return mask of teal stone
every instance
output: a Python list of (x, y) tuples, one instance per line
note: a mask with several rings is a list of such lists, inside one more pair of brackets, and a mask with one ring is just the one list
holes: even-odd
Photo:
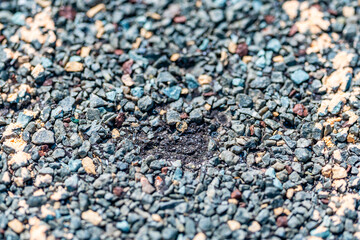
[(171, 86), (173, 87), (168, 87), (163, 90), (163, 93), (168, 97), (174, 100), (178, 100), (180, 97), (181, 91), (181, 87), (177, 86)]
[(272, 39), (268, 42), (267, 46), (267, 50), (268, 49), (274, 52), (279, 52), (281, 48), (281, 44), (279, 40), (277, 39)]
[(290, 75), (292, 81), (297, 84), (300, 84), (308, 80), (309, 79), (309, 75), (305, 71), (300, 69), (301, 70), (297, 70)]

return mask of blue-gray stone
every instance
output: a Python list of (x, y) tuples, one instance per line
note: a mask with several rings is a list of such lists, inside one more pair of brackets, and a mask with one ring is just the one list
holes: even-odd
[(277, 188), (281, 190), (283, 189), (283, 186), (279, 179), (275, 177), (273, 180), (273, 185)]
[(116, 223), (116, 228), (117, 228), (123, 232), (127, 232), (126, 233), (130, 232), (130, 226), (128, 222), (124, 220), (125, 221), (123, 221)]
[(348, 91), (351, 85), (352, 79), (352, 74), (351, 73), (347, 73), (346, 76), (347, 83), (345, 89), (345, 91)]
[(55, 143), (54, 134), (52, 131), (47, 130), (44, 128), (43, 128), (34, 133), (34, 134), (32, 137), (32, 141), (33, 143), (38, 145), (49, 144), (53, 144)]
[(199, 45), (199, 49), (203, 51), (206, 50), (207, 47), (209, 43), (209, 41), (206, 37), (202, 42), (200, 46)]
[(69, 96), (67, 97), (66, 97), (62, 100), (59, 102), (59, 105), (63, 108), (61, 109), (65, 112), (69, 112), (73, 109), (73, 105), (75, 102), (75, 98)]
[(106, 95), (106, 99), (112, 102), (114, 102), (116, 98), (117, 92), (115, 91), (110, 91), (112, 92), (107, 92)]
[(69, 62), (80, 62), (81, 61), (81, 57), (79, 56), (71, 56), (69, 60)]
[(22, 113), (19, 113), (17, 120), (17, 122), (16, 123), (21, 125), (22, 128), (25, 128), (28, 124), (33, 118), (33, 116), (26, 115), (24, 112), (20, 112)]
[(199, 87), (199, 85), (195, 77), (191, 74), (186, 74), (185, 78), (186, 82), (187, 85), (189, 89), (194, 89)]
[(142, 97), (144, 93), (144, 89), (141, 87), (135, 87), (131, 89), (131, 94), (135, 97), (140, 98)]
[(239, 86), (244, 87), (245, 85), (245, 80), (240, 78), (235, 78), (233, 79), (232, 80), (232, 85), (235, 86)]
[(174, 180), (180, 180), (182, 177), (183, 172), (182, 171), (180, 168), (176, 168), (175, 172), (174, 173), (174, 177), (173, 175)]
[(62, 118), (64, 114), (63, 109), (61, 106), (58, 106), (58, 107), (52, 110), (51, 113), (51, 117), (55, 119)]
[(51, 67), (53, 63), (52, 62), (51, 60), (45, 57), (42, 57), (41, 60), (41, 65), (45, 68)]
[(325, 239), (323, 238), (327, 238), (330, 234), (330, 231), (326, 228), (325, 228), (321, 231), (320, 232), (317, 228), (313, 230), (310, 233), (311, 236), (319, 237)]
[(77, 176), (78, 175), (72, 175), (72, 176), (66, 179), (64, 183), (68, 191), (75, 191), (77, 189), (78, 185), (78, 180), (79, 180)]
[(339, 100), (339, 101), (333, 108), (330, 112), (333, 114), (338, 114), (340, 111), (343, 105), (343, 102)]
[(268, 49), (274, 52), (279, 52), (279, 51), (281, 48), (281, 44), (279, 40), (277, 39), (272, 39), (268, 42), (267, 46), (267, 50)]
[(305, 71), (300, 69), (301, 70), (297, 70), (291, 74), (291, 77), (290, 75), (292, 81), (297, 84), (301, 84), (303, 82), (308, 80), (309, 79), (309, 75)]
[(168, 97), (174, 100), (178, 100), (180, 97), (181, 91), (181, 87), (177, 86), (171, 86), (173, 87), (168, 87), (163, 90), (163, 93)]
[(271, 178), (275, 178), (276, 176), (276, 174), (274, 168), (268, 168), (265, 173), (265, 175), (271, 177)]
[(265, 68), (266, 64), (266, 61), (264, 57), (261, 57), (257, 59), (255, 63), (255, 65), (259, 68), (263, 68), (261, 69)]
[(25, 25), (25, 15), (23, 13), (19, 12), (15, 13), (12, 17), (12, 19), (11, 19), (14, 24), (19, 25)]
[(70, 160), (68, 164), (69, 166), (70, 171), (74, 172), (79, 171), (77, 170), (81, 167), (82, 163), (81, 160), (77, 159), (75, 160), (71, 159), (73, 160)]

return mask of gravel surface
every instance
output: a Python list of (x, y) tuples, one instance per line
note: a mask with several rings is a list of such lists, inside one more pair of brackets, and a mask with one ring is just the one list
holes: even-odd
[(319, 1), (225, 0), (168, 1), (164, 0), (1, 0), (0, 8), (0, 239), (12, 240), (99, 239), (173, 240), (240, 239), (310, 239), (360, 239), (360, 132), (360, 65), (359, 2), (348, 0)]

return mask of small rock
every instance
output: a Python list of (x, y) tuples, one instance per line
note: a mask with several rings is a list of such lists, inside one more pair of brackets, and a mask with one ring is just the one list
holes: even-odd
[(39, 145), (48, 144), (54, 144), (55, 142), (54, 137), (54, 133), (51, 131), (47, 130), (44, 128), (43, 128), (34, 133), (34, 134), (32, 138), (32, 142), (35, 144)]
[(65, 66), (65, 71), (70, 72), (79, 72), (83, 71), (83, 67), (84, 68), (82, 63), (78, 62), (68, 62)]
[(138, 103), (137, 103), (140, 110), (144, 112), (146, 112), (152, 109), (154, 104), (153, 100), (149, 96), (145, 96), (140, 99), (139, 99)]
[(260, 231), (261, 227), (261, 226), (257, 221), (253, 221), (249, 227), (248, 228), (249, 231), (254, 233)]
[(116, 224), (116, 228), (117, 228), (123, 232), (127, 233), (130, 232), (130, 225), (127, 221), (123, 220), (125, 221), (121, 221), (117, 223)]
[(23, 223), (16, 219), (13, 220), (9, 222), (8, 221), (8, 226), (15, 232), (19, 234), (19, 233), (23, 232), (24, 228), (24, 227)]
[(312, 156), (311, 151), (305, 148), (297, 148), (295, 151), (295, 155), (298, 159), (299, 161), (303, 162), (307, 162), (311, 157)]
[(306, 117), (308, 115), (308, 111), (304, 105), (302, 104), (296, 104), (293, 108), (293, 112), (299, 116), (304, 117)]
[(240, 159), (239, 156), (236, 155), (230, 151), (226, 150), (222, 152), (219, 157), (220, 157), (220, 159), (224, 161), (229, 165), (234, 165), (238, 163)]
[(198, 79), (199, 84), (201, 85), (210, 84), (212, 81), (212, 77), (208, 75), (200, 75)]
[(142, 185), (142, 191), (149, 194), (152, 194), (156, 189), (151, 185), (146, 177), (141, 177), (140, 181)]
[(83, 219), (88, 222), (94, 225), (99, 225), (101, 223), (102, 219), (100, 215), (99, 213), (98, 215), (98, 213), (91, 210), (90, 210), (83, 212), (81, 215), (82, 219)]
[(268, 42), (267, 46), (267, 50), (268, 49), (272, 51), (278, 53), (281, 48), (281, 44), (279, 40), (277, 39), (272, 39)]
[(297, 84), (301, 84), (303, 82), (308, 80), (309, 78), (308, 72), (307, 74), (304, 70), (298, 69), (300, 70), (297, 70), (290, 75), (292, 81)]
[(346, 169), (336, 165), (332, 168), (332, 172), (333, 176), (332, 174), (333, 179), (342, 179), (347, 177), (347, 173)]
[(86, 157), (82, 159), (82, 165), (84, 169), (88, 174), (92, 174), (96, 175), (96, 169), (92, 159), (90, 157)]
[(194, 237), (193, 240), (206, 240), (207, 239), (206, 235), (202, 232), (197, 233)]
[(233, 220), (228, 220), (227, 223), (231, 231), (235, 231), (241, 228), (241, 224), (237, 221)]

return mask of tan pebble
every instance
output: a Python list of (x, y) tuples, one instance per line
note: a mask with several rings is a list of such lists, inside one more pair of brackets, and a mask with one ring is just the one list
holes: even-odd
[(182, 88), (181, 90), (181, 94), (184, 95), (188, 94), (189, 93), (189, 89), (187, 88)]
[(23, 223), (16, 219), (13, 220), (12, 219), (9, 223), (8, 221), (8, 225), (14, 232), (18, 233), (20, 233), (24, 230), (24, 226)]
[(45, 225), (34, 225), (36, 226), (32, 226), (30, 230), (30, 240), (48, 240), (46, 234), (47, 229), (48, 231), (48, 227)]
[(236, 52), (237, 47), (236, 43), (235, 43), (231, 41), (230, 42), (228, 48), (229, 52), (233, 54)]
[(237, 205), (239, 201), (233, 198), (229, 198), (231, 199), (228, 199), (228, 203)]
[(210, 84), (212, 81), (212, 77), (208, 75), (201, 75), (198, 77), (198, 81), (200, 85)]
[(142, 40), (141, 39), (139, 36), (138, 39), (137, 37), (135, 41), (132, 45), (132, 49), (138, 49), (140, 45)]
[(342, 51), (338, 53), (337, 54), (332, 60), (333, 66), (334, 69), (338, 69), (346, 67), (350, 65), (350, 61), (352, 60), (353, 56), (353, 54), (352, 53), (348, 53), (344, 51)]
[(24, 183), (24, 181), (22, 177), (15, 177), (14, 180), (14, 184), (15, 182), (16, 186), (21, 187), (23, 187)]
[(284, 209), (281, 207), (277, 208), (275, 208), (274, 211), (274, 215), (277, 216), (278, 216), (283, 213)]
[(347, 177), (347, 173), (346, 169), (341, 167), (337, 165), (332, 168), (333, 179), (342, 179)]
[(322, 175), (328, 178), (332, 177), (331, 176), (331, 174), (332, 170), (330, 165), (325, 165), (322, 169), (321, 171)]
[(332, 187), (338, 191), (343, 192), (345, 192), (347, 186), (347, 182), (343, 179), (338, 179), (340, 180), (333, 180), (332, 185)]
[(323, 139), (325, 143), (328, 148), (333, 148), (335, 145), (332, 143), (331, 138), (330, 136), (327, 136), (323, 138)]
[(290, 0), (292, 1), (287, 1), (283, 3), (282, 7), (291, 20), (297, 17), (298, 13), (299, 6), (300, 6), (299, 2), (295, 0)]
[(33, 70), (32, 69), (31, 75), (35, 78), (37, 78), (41, 72), (44, 72), (44, 68), (41, 64), (37, 64)]
[(207, 111), (211, 110), (211, 105), (207, 103), (204, 105), (204, 107)]
[(130, 75), (128, 74), (126, 74), (121, 77), (122, 82), (126, 85), (124, 86), (130, 87), (134, 85), (135, 83), (132, 79)]
[(174, 62), (178, 60), (180, 56), (180, 54), (179, 53), (176, 53), (172, 54), (172, 56), (170, 58), (171, 61)]
[(99, 38), (101, 38), (105, 31), (104, 28), (103, 22), (99, 20), (96, 20), (95, 23), (95, 27), (97, 31), (96, 37)]
[(80, 52), (80, 56), (83, 58), (87, 57), (88, 56), (89, 56), (91, 49), (90, 47), (84, 46), (86, 47), (82, 47)]
[(57, 191), (56, 193), (55, 191), (55, 193), (51, 195), (50, 199), (55, 201), (59, 201), (62, 197), (64, 193), (65, 194), (67, 193), (65, 189), (64, 188), (60, 186)]
[(112, 138), (114, 138), (115, 139), (120, 137), (120, 134), (118, 130), (114, 128), (112, 131)]
[(194, 237), (193, 240), (206, 240), (207, 238), (205, 234), (201, 232), (197, 233)]
[(247, 64), (248, 63), (252, 60), (252, 56), (244, 56), (242, 59), (243, 62)]
[(275, 56), (273, 59), (274, 62), (280, 63), (284, 62), (284, 58), (283, 57), (279, 55), (280, 56)]
[(356, 143), (354, 134), (350, 133), (351, 134), (348, 134), (347, 138), (347, 142), (350, 143), (355, 143), (355, 141)]
[(342, 10), (342, 12), (345, 18), (346, 17), (351, 17), (355, 15), (355, 9), (352, 7), (348, 6), (344, 6)]
[(300, 185), (298, 185), (294, 188), (295, 192), (298, 192), (303, 190), (303, 187)]
[(31, 158), (31, 155), (22, 151), (18, 151), (20, 152), (15, 153), (8, 162), (8, 163), (11, 167), (14, 163), (15, 164), (19, 166), (25, 166), (30, 158)]
[(293, 188), (289, 188), (286, 193), (286, 197), (289, 199), (292, 199), (293, 196), (295, 191), (294, 190)]
[(40, 189), (36, 190), (33, 194), (33, 196), (40, 196), (45, 195), (44, 191), (42, 190), (44, 189)]
[(184, 121), (180, 122), (177, 122), (176, 124), (176, 128), (179, 132), (183, 132), (182, 133), (186, 131), (188, 127), (188, 124)]
[(186, 42), (187, 46), (191, 46), (195, 44), (195, 41), (193, 40), (188, 41)]
[(233, 220), (228, 220), (227, 223), (231, 231), (235, 231), (241, 228), (241, 224), (237, 221)]
[(102, 4), (99, 4), (93, 7), (87, 11), (86, 15), (90, 18), (92, 18), (99, 12), (106, 9), (105, 4), (101, 3)]
[(102, 219), (100, 215), (98, 213), (91, 210), (89, 210), (87, 211), (82, 213), (81, 217), (86, 221), (94, 225), (99, 225), (101, 223)]
[(96, 175), (96, 169), (92, 159), (89, 157), (84, 157), (86, 158), (82, 159), (82, 165), (84, 169), (88, 174), (92, 174)]
[(220, 61), (224, 63), (223, 64), (225, 67), (228, 63), (228, 58), (227, 60), (228, 56), (228, 55), (226, 51), (222, 51), (221, 54)]
[(10, 174), (8, 171), (5, 171), (2, 177), (1, 181), (2, 183), (6, 183), (6, 184), (10, 183), (11, 179)]
[(261, 229), (261, 225), (256, 221), (253, 221), (249, 227), (248, 228), (249, 231), (254, 233), (259, 231)]
[(285, 208), (283, 213), (287, 215), (290, 215), (291, 214), (290, 210), (286, 209)]
[(51, 5), (51, 1), (45, 0), (36, 0), (36, 3), (42, 7), (45, 8), (50, 6)]
[(50, 174), (46, 174), (44, 175), (37, 175), (36, 179), (35, 180), (34, 186), (39, 187), (45, 184), (46, 185), (47, 185), (51, 184), (53, 179), (51, 175)]
[(157, 13), (150, 13), (146, 15), (151, 16), (149, 17), (155, 20), (160, 20), (161, 19), (161, 15)]
[(152, 219), (153, 220), (157, 222), (162, 222), (162, 219), (160, 215), (158, 214), (153, 214), (151, 215)]
[(83, 71), (83, 64), (79, 62), (68, 62), (65, 66), (65, 71), (70, 72), (78, 72)]

